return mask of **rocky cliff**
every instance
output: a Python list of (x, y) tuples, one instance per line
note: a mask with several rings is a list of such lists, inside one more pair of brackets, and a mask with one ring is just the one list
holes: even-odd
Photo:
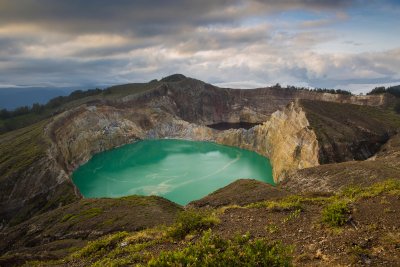
[(221, 133), (216, 140), (217, 142), (233, 146), (237, 146), (254, 151), (269, 158), (273, 167), (273, 176), (275, 182), (279, 182), (285, 177), (286, 173), (295, 170), (319, 165), (318, 160), (318, 143), (315, 133), (309, 127), (309, 123), (304, 112), (297, 102), (292, 102), (286, 108), (277, 111), (273, 113), (268, 121), (249, 130), (232, 130)]

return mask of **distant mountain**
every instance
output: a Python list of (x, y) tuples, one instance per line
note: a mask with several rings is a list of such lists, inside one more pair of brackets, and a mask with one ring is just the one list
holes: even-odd
[(51, 88), (29, 87), (24, 88), (0, 88), (0, 109), (7, 108), (5, 109), (11, 110), (21, 106), (30, 106), (34, 103), (44, 104), (52, 98), (59, 96), (63, 96), (67, 95), (78, 88)]

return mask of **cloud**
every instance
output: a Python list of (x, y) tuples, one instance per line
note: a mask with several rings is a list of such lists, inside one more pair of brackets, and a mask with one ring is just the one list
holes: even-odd
[(216, 0), (194, 1), (175, 0), (169, 1), (88, 0), (84, 1), (24, 0), (16, 1), (0, 0), (0, 83), (19, 85), (41, 85), (46, 84), (50, 86), (105, 85), (138, 81), (146, 81), (178, 72), (213, 83), (235, 86), (258, 86), (277, 83), (286, 84), (333, 87), (344, 84), (369, 83), (382, 81), (392, 82), (400, 79), (400, 49), (381, 50), (358, 53), (339, 53), (333, 49), (317, 54), (315, 47), (337, 40), (362, 47), (363, 42), (347, 37), (343, 40), (335, 25), (339, 23), (351, 23), (353, 19), (347, 8), (360, 6), (361, 1), (284, 0), (280, 1), (264, 0)]

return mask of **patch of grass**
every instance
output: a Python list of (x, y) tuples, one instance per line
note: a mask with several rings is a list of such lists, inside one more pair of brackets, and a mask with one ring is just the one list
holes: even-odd
[(94, 258), (102, 256), (116, 247), (120, 241), (128, 235), (128, 233), (126, 232), (117, 232), (117, 233), (109, 235), (106, 236), (97, 240), (89, 242), (85, 247), (78, 251), (72, 254), (71, 257), (76, 259), (83, 258)]
[(219, 219), (209, 211), (193, 210), (190, 209), (180, 212), (176, 221), (171, 227), (168, 231), (168, 236), (169, 236), (175, 239), (183, 239), (186, 235), (191, 233), (209, 229), (209, 228), (218, 223), (219, 223)]
[(385, 193), (391, 195), (395, 195), (400, 196), (400, 180), (390, 179), (382, 182), (376, 183), (368, 187), (363, 188), (355, 186), (351, 186), (344, 189), (339, 195), (339, 197), (345, 197), (349, 198), (353, 200), (357, 200), (361, 198), (365, 198), (374, 197)]
[(235, 266), (292, 266), (291, 248), (284, 246), (280, 243), (269, 243), (264, 239), (259, 239), (251, 240), (249, 235), (238, 236), (231, 240), (225, 240), (211, 233), (211, 230), (205, 232), (199, 241), (193, 244), (190, 244), (182, 250), (163, 252), (156, 258), (154, 258), (147, 264), (150, 266)]
[(75, 214), (67, 214), (62, 217), (61, 222), (76, 221), (80, 220), (84, 220), (92, 218), (102, 213), (104, 211), (100, 208), (92, 208), (79, 212), (81, 213)]
[(322, 210), (322, 221), (333, 227), (343, 226), (347, 221), (350, 213), (350, 209), (348, 207), (348, 203), (345, 201), (338, 200), (328, 205)]
[(41, 261), (36, 260), (32, 261), (28, 261), (23, 264), (22, 267), (41, 267), (56, 266), (60, 266), (64, 263), (63, 262), (59, 260), (55, 260)]
[(265, 228), (265, 229), (268, 233), (272, 234), (278, 231), (279, 229), (277, 225), (272, 223), (270, 224), (268, 224)]
[(285, 217), (282, 222), (285, 223), (299, 217), (301, 212), (301, 211), (302, 210), (298, 209), (294, 211), (289, 214), (289, 216)]
[(222, 207), (217, 210), (218, 212), (219, 213), (221, 214), (226, 213), (224, 212), (230, 209), (238, 209), (245, 208), (241, 206), (234, 204), (236, 205), (232, 205), (224, 206)]
[(291, 196), (278, 201), (266, 201), (254, 203), (247, 205), (246, 208), (266, 208), (272, 211), (283, 211), (298, 210), (302, 210), (301, 202), (301, 198), (297, 196)]

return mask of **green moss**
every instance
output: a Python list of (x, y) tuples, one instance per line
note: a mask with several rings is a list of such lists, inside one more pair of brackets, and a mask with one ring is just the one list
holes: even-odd
[(157, 258), (153, 258), (148, 264), (148, 266), (292, 266), (291, 249), (279, 243), (269, 243), (264, 239), (259, 239), (251, 240), (249, 235), (239, 236), (231, 240), (225, 240), (211, 233), (211, 230), (205, 232), (201, 239), (197, 242), (193, 244), (189, 244), (185, 249), (167, 252), (162, 252)]

